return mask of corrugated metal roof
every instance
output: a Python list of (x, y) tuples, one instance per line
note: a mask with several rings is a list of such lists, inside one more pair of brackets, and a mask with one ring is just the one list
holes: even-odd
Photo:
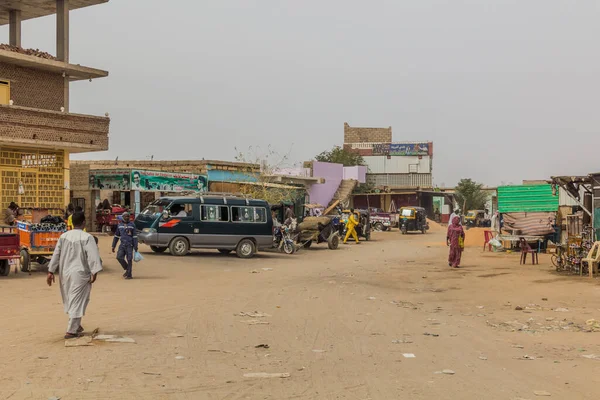
[(559, 196), (552, 195), (552, 187), (549, 185), (530, 185), (504, 186), (498, 187), (498, 208), (500, 213), (521, 212), (550, 212), (558, 210), (559, 200)]

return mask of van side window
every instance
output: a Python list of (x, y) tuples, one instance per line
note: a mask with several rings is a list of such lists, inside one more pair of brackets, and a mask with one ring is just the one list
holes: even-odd
[(229, 210), (227, 206), (207, 205), (201, 205), (201, 220), (211, 222), (229, 222)]
[(261, 207), (252, 207), (236, 206), (231, 207), (232, 222), (257, 223), (265, 223), (267, 220), (266, 213), (266, 209)]
[(169, 210), (171, 217), (176, 217), (180, 218), (191, 217), (193, 216), (193, 204), (191, 203), (183, 203), (181, 204), (173, 204), (170, 208)]

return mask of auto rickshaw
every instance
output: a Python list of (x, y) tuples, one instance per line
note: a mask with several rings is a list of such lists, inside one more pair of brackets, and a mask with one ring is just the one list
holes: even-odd
[(403, 234), (413, 231), (419, 231), (424, 234), (426, 233), (429, 228), (426, 216), (426, 212), (424, 208), (420, 207), (402, 207), (400, 210), (400, 232)]
[(482, 227), (486, 226), (485, 210), (471, 210), (464, 216), (466, 229), (474, 227)]
[[(359, 223), (355, 228), (356, 231), (359, 238), (361, 237), (368, 241), (369, 241), (371, 237), (371, 233), (370, 212), (367, 210), (361, 210), (355, 209), (354, 212), (355, 216)], [(342, 210), (339, 222), (339, 228), (340, 236), (344, 239), (346, 232), (346, 224), (348, 220), (350, 214), (350, 210)]]

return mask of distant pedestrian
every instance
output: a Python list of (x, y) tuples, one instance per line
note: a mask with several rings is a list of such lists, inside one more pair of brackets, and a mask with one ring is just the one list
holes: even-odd
[(357, 244), (359, 243), (359, 239), (355, 228), (359, 223), (355, 215), (354, 209), (350, 209), (350, 214), (346, 223), (346, 230), (347, 230), (343, 243), (346, 244), (348, 239), (352, 236)]
[(459, 223), (459, 217), (455, 216), (451, 224), (448, 228), (447, 235), (447, 244), (450, 248), (448, 262), (450, 267), (457, 268), (460, 266), (461, 258), (464, 247), (464, 243), (465, 235), (464, 231), (462, 227)]
[(491, 229), (493, 233), (495, 238), (497, 238), (501, 233), (501, 220), (500, 215), (498, 211), (496, 211), (492, 217), (491, 220)]
[(120, 243), (117, 255), (117, 260), (125, 271), (123, 275), (124, 279), (132, 279), (133, 253), (138, 251), (138, 245), (137, 232), (134, 224), (130, 220), (130, 214), (126, 212), (122, 214), (122, 222), (120, 222), (116, 230), (112, 245), (112, 252), (115, 253), (116, 247), (120, 239)]
[(4, 221), (5, 225), (11, 226), (15, 225), (18, 217), (18, 213), (19, 209), (18, 205), (14, 202), (11, 202), (8, 207), (5, 211), (4, 217)]
[(73, 219), (74, 229), (66, 232), (59, 238), (48, 267), (47, 283), (50, 287), (55, 281), (55, 274), (58, 273), (60, 287), (65, 313), (69, 314), (69, 321), (65, 339), (71, 339), (81, 336), (84, 329), (81, 325), (81, 320), (84, 315), (90, 299), (92, 284), (96, 281), (98, 272), (102, 271), (102, 263), (100, 258), (97, 244), (94, 237), (82, 230), (85, 225), (85, 215), (81, 213), (73, 213)]
[(454, 211), (453, 212), (450, 216), (449, 220), (448, 225), (451, 226), (453, 221), (455, 217), (458, 217), (459, 219), (459, 225), (462, 225), (460, 213), (460, 209), (458, 209)]

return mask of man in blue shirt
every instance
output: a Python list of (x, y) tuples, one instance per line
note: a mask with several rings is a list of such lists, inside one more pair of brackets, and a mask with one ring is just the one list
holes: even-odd
[(112, 244), (112, 252), (115, 253), (116, 246), (120, 239), (121, 242), (117, 254), (117, 259), (125, 271), (123, 275), (124, 279), (132, 279), (133, 251), (138, 252), (138, 245), (137, 232), (134, 224), (130, 220), (130, 214), (126, 212), (122, 214), (122, 221), (118, 226)]

